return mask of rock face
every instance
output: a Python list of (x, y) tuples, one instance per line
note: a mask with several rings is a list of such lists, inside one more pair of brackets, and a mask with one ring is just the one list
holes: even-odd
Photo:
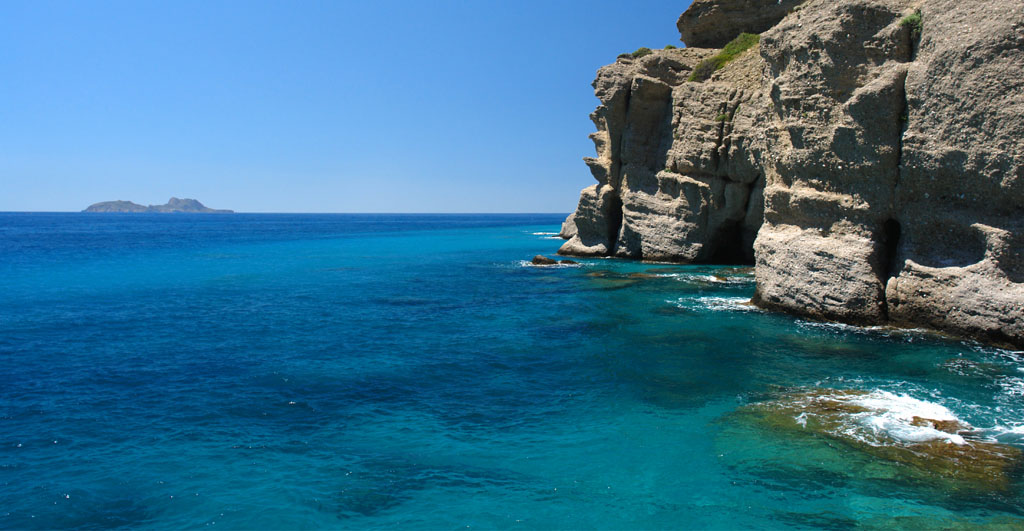
[(853, 2), (811, 2), (762, 36), (761, 52), (770, 73), (768, 88), (774, 113), (767, 124), (771, 162), (766, 165), (765, 222), (755, 247), (759, 304), (823, 318), (859, 323), (882, 323), (888, 316), (883, 288), (891, 263), (893, 210), (900, 163), (900, 146), (905, 108), (904, 84), (912, 50), (909, 29), (899, 23), (909, 3), (898, 0), (861, 0)]
[(898, 323), (920, 324), (1024, 344), (1024, 118), (1024, 6), (1018, 2), (995, 2), (936, 0), (921, 5), (925, 25), (916, 59), (909, 65), (906, 84), (908, 124), (903, 139), (895, 219), (901, 224), (892, 272), (885, 286), (890, 318)]
[(622, 58), (599, 71), (593, 87), (602, 104), (590, 116), (599, 130), (591, 136), (599, 156), (584, 160), (599, 183), (583, 190), (577, 210), (568, 220), (576, 229), (563, 227), (562, 237), (570, 237), (559, 253), (575, 255), (608, 255), (659, 260), (736, 262), (753, 259), (750, 246), (761, 220), (763, 179), (756, 158), (764, 150), (753, 151), (749, 146), (764, 139), (764, 135), (752, 129), (763, 106), (749, 104), (757, 95), (761, 63), (755, 53), (748, 52), (745, 60), (736, 60), (716, 75), (732, 75), (735, 82), (690, 83), (685, 81), (698, 61), (714, 54), (715, 50), (690, 48), (675, 50), (660, 50), (639, 59)]
[[(1024, 9), (1019, 3), (972, 0), (811, 0), (804, 2), (738, 0), (697, 0), (678, 23), (686, 43), (720, 46), (742, 31), (763, 31), (759, 46), (744, 53), (703, 83), (685, 81), (696, 62), (717, 52), (699, 48), (659, 51), (637, 60), (625, 58), (600, 70), (593, 87), (601, 102), (593, 116), (598, 157), (585, 159), (598, 183), (582, 192), (578, 209), (565, 223), (561, 253), (693, 262), (755, 262), (756, 303), (767, 308), (847, 322), (927, 326), (984, 339), (1024, 346), (1024, 96)], [(923, 32), (904, 18), (920, 9)]]
[(195, 199), (181, 199), (173, 197), (165, 204), (144, 206), (128, 201), (121, 200), (96, 203), (86, 208), (83, 212), (104, 213), (233, 213), (233, 210), (221, 210), (208, 208)]
[(689, 47), (705, 47), (720, 48), (741, 33), (761, 33), (772, 27), (804, 0), (694, 0), (690, 7), (678, 18), (677, 27), (681, 35), (681, 40)]

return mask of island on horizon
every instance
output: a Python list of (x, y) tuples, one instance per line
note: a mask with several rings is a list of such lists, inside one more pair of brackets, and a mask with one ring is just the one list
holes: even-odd
[(234, 210), (222, 209), (210, 209), (197, 200), (188, 198), (182, 199), (171, 197), (166, 204), (145, 206), (129, 201), (119, 200), (94, 203), (81, 212), (96, 213), (206, 213), (223, 214), (234, 213)]

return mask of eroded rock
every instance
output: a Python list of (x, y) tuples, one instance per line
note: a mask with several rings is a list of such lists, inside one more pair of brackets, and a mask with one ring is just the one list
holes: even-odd
[[(1019, 345), (1024, 344), (1024, 279), (1021, 258), (1024, 205), (1024, 156), (1018, 139), (1024, 138), (1024, 100), (1024, 12), (1011, 4), (944, 0), (921, 2), (863, 0), (832, 3), (810, 2), (764, 35), (760, 48), (769, 68), (773, 115), (769, 128), (765, 221), (756, 244), (758, 292), (756, 299), (762, 306), (848, 322), (928, 326), (952, 332)], [(920, 43), (913, 42), (911, 29), (901, 19), (918, 6), (925, 24)]]
[[(813, 1), (696, 0), (679, 21), (687, 44), (720, 46), (741, 31), (764, 31), (758, 44), (700, 83), (686, 81), (695, 64), (717, 52), (711, 49), (658, 50), (640, 59), (623, 58), (599, 71), (593, 87), (601, 103), (593, 114), (596, 157), (584, 159), (598, 184), (583, 190), (577, 210), (563, 225), (561, 254), (624, 257), (669, 261), (756, 264), (756, 304), (767, 308), (849, 323), (923, 326), (1024, 347), (1024, 143), (1024, 9), (1015, 3), (974, 0), (871, 0)], [(920, 33), (903, 19), (919, 10), (923, 24)]]
[[(575, 224), (575, 229), (563, 227), (562, 234), (569, 239), (558, 253), (583, 256), (608, 255), (656, 260), (696, 262), (753, 262), (752, 243), (761, 222), (763, 179), (757, 168), (758, 150), (751, 148), (765, 137), (752, 129), (758, 122), (753, 116), (762, 111), (759, 105), (742, 106), (759, 96), (756, 91), (736, 89), (735, 82), (686, 83), (695, 64), (715, 51), (709, 49), (660, 50), (638, 60), (624, 59), (599, 71), (593, 87), (601, 103), (591, 116), (598, 129), (592, 136), (598, 157), (584, 159), (599, 184), (583, 190), (578, 208), (565, 224)], [(745, 81), (748, 86), (757, 86), (762, 64), (751, 50), (743, 58), (725, 67), (733, 80)]]
[(694, 0), (690, 7), (678, 18), (677, 27), (681, 35), (681, 40), (689, 47), (721, 47), (741, 33), (760, 33), (766, 31), (777, 23), (804, 0)]
[(762, 306), (823, 318), (866, 324), (883, 323), (887, 318), (885, 299), (885, 222), (892, 218), (900, 159), (899, 150), (904, 102), (903, 85), (912, 49), (900, 21), (907, 4), (901, 1), (863, 0), (846, 2), (810, 2), (763, 35), (760, 50), (772, 75), (769, 88), (771, 115), (765, 126), (768, 134), (764, 222), (755, 245), (758, 290), (755, 299)]
[(924, 29), (915, 60), (909, 65), (906, 83), (907, 127), (903, 139), (896, 214), (901, 230), (886, 291), (890, 318), (898, 323), (917, 324), (1024, 346), (1024, 143), (1024, 10), (1018, 2), (930, 0), (921, 6)]

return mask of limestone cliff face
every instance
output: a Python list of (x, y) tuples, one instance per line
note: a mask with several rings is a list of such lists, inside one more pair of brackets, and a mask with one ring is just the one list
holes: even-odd
[(1024, 344), (1024, 3), (934, 0), (921, 5), (925, 26), (915, 60), (909, 64), (905, 88), (907, 99), (907, 127), (902, 139), (902, 155), (896, 197), (896, 217), (902, 228), (886, 290), (890, 319), (901, 323), (920, 324)]
[(901, 135), (905, 110), (904, 82), (912, 51), (909, 27), (899, 24), (908, 3), (898, 0), (861, 0), (854, 2), (810, 2), (763, 35), (760, 53), (769, 66), (766, 82), (772, 112), (765, 126), (769, 134), (770, 163), (766, 165), (765, 224), (755, 243), (757, 299), (762, 305), (825, 318), (862, 323), (879, 323), (886, 319), (884, 288), (890, 261), (886, 224), (893, 216), (895, 190), (899, 175)]
[(599, 131), (591, 135), (599, 156), (585, 159), (598, 184), (583, 190), (577, 212), (570, 218), (575, 227), (563, 227), (563, 236), (572, 237), (561, 249), (562, 254), (603, 255), (662, 260), (703, 261), (719, 260), (732, 262), (752, 259), (751, 244), (761, 221), (763, 178), (757, 157), (762, 151), (749, 148), (765, 136), (752, 129), (762, 106), (751, 104), (761, 75), (759, 58), (754, 53), (730, 65), (720, 74), (736, 76), (733, 82), (690, 83), (685, 81), (700, 60), (714, 54), (716, 50), (689, 48), (677, 50), (660, 50), (639, 59), (624, 58), (600, 70), (593, 86), (601, 104), (591, 116)]
[[(975, 0), (809, 0), (801, 3), (770, 0), (698, 0), (679, 20), (680, 32), (690, 41), (717, 46), (743, 31), (763, 31), (759, 45), (736, 58), (704, 82), (686, 81), (697, 62), (718, 52), (714, 49), (663, 50), (639, 59), (623, 58), (599, 71), (594, 90), (601, 102), (594, 115), (597, 157), (585, 160), (599, 184), (583, 190), (578, 209), (564, 224), (562, 254), (599, 255), (690, 262), (755, 262), (756, 302), (764, 307), (846, 322), (927, 326), (976, 337), (1024, 345), (1024, 69), (1024, 4)], [(903, 18), (918, 10), (924, 23), (920, 34)]]

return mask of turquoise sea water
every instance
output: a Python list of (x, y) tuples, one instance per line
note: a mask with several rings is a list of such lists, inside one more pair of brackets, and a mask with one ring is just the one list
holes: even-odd
[[(1024, 525), (1024, 494), (1019, 466), (1010, 466), (998, 487), (969, 487), (863, 447), (808, 431), (779, 429), (742, 414), (747, 406), (818, 388), (856, 389), (887, 400), (887, 407), (946, 413), (973, 427), (976, 439), (1024, 449), (1024, 354), (912, 331), (861, 330), (757, 311), (742, 304), (754, 291), (749, 270), (735, 267), (684, 266), (587, 259), (578, 267), (531, 267), (523, 262), (538, 253), (553, 254), (562, 241), (551, 238), (563, 216), (0, 214), (0, 528), (521, 528), (819, 528), (955, 526), (970, 524)], [(884, 414), (867, 419), (890, 432)]]

